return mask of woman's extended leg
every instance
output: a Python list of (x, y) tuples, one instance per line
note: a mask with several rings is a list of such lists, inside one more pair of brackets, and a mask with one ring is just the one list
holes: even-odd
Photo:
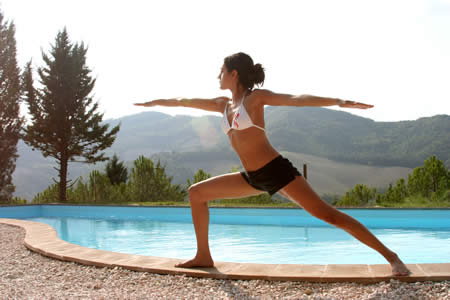
[(303, 177), (299, 176), (280, 191), (282, 195), (297, 203), (312, 215), (328, 223), (344, 230), (363, 243), (377, 251), (391, 264), (393, 276), (404, 276), (409, 274), (409, 270), (407, 268), (394, 252), (390, 250), (380, 241), (362, 224), (350, 216), (340, 211), (329, 205), (320, 198), (309, 185)]
[(206, 202), (217, 199), (224, 199), (237, 198), (260, 194), (263, 192), (258, 190), (250, 186), (243, 178), (239, 172), (214, 177), (193, 185), (189, 189), (189, 195), (191, 210), (197, 241), (197, 255), (192, 259), (176, 265), (176, 267), (212, 267), (214, 263), (210, 253), (208, 240), (209, 218), (209, 210)]

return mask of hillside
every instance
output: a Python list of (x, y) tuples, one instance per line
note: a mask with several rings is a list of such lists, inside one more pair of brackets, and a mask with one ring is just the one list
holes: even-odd
[(372, 120), (356, 116), (349, 113), (321, 108), (298, 108), (270, 107), (266, 113), (266, 120), (271, 120), (268, 129), (268, 134), (272, 143), (279, 149), (287, 151), (312, 154), (340, 161), (383, 166), (400, 166), (412, 168), (422, 164), (424, 160), (434, 153), (450, 167), (450, 115), (440, 115), (428, 118), (422, 118), (415, 121), (387, 122), (376, 122)]
[[(305, 161), (309, 167), (310, 181), (319, 193), (341, 193), (358, 183), (364, 183), (374, 186), (382, 186), (400, 177), (405, 177), (411, 169), (423, 163), (430, 155), (435, 154), (450, 168), (450, 116), (443, 115), (411, 121), (399, 122), (376, 122), (344, 112), (320, 108), (302, 108), (268, 107), (266, 111), (267, 133), (274, 146), (293, 160), (300, 169)], [(231, 150), (225, 135), (220, 131), (220, 118), (215, 116), (196, 117), (184, 116), (172, 116), (155, 112), (146, 112), (134, 115), (106, 121), (111, 124), (121, 123), (121, 128), (114, 146), (106, 151), (110, 157), (114, 152), (131, 167), (132, 161), (140, 155), (159, 157), (166, 163), (168, 174), (174, 177), (174, 182), (183, 184), (200, 168), (214, 175), (227, 172), (234, 166), (240, 165), (238, 158)], [(51, 178), (57, 176), (52, 159), (44, 159), (39, 151), (33, 151), (20, 141), (19, 146), (19, 157), (13, 183), (16, 185), (16, 195), (30, 199), (53, 182)], [(69, 167), (69, 178), (76, 178), (81, 175), (86, 175), (94, 168), (103, 169), (103, 163), (92, 166), (71, 163)]]

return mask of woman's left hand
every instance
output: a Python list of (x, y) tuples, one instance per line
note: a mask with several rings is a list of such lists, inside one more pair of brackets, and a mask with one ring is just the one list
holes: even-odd
[(353, 108), (366, 109), (374, 107), (373, 105), (366, 104), (358, 102), (345, 100), (339, 100), (338, 106), (340, 107), (347, 108)]

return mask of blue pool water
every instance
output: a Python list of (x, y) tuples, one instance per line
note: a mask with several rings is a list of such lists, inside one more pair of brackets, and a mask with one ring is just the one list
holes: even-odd
[[(383, 257), (373, 250), (362, 244), (345, 232), (312, 217), (302, 209), (251, 209), (211, 208), (210, 213), (210, 245), (213, 258), (218, 261), (266, 263), (316, 264), (386, 263)], [(55, 228), (60, 238), (69, 242), (87, 247), (125, 253), (186, 259), (194, 256), (196, 249), (195, 235), (189, 208), (141, 207), (40, 205), (34, 206), (0, 207), (0, 217), (27, 219), (48, 224)], [(392, 210), (350, 209), (343, 211), (357, 219), (371, 230), (380, 240), (397, 253), (407, 263), (450, 263), (450, 210)]]

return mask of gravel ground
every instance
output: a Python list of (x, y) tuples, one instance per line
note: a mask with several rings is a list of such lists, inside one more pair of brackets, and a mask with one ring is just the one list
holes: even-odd
[(183, 276), (162, 275), (131, 271), (119, 268), (99, 268), (54, 260), (28, 250), (23, 246), (24, 230), (16, 227), (0, 224), (0, 299), (397, 299), (449, 299), (450, 281), (434, 282), (403, 283), (394, 280), (375, 284), (337, 283), (279, 282), (272, 282), (260, 280), (232, 280), (200, 279)]

